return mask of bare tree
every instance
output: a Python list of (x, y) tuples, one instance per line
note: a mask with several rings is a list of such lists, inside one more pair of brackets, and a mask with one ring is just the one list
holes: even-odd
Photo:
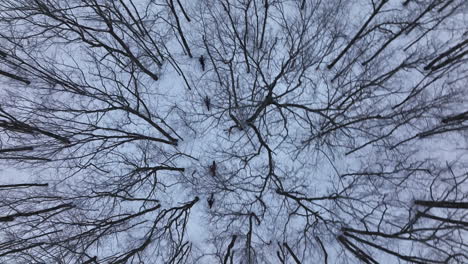
[(468, 261), (466, 239), (468, 222), (466, 188), (466, 100), (467, 62), (466, 0), (395, 1), (385, 0), (287, 0), (242, 0), (196, 1), (179, 0), (117, 1), (103, 0), (7, 0), (0, 3), (0, 77), (2, 81), (0, 103), (0, 160), (7, 166), (27, 168), (38, 176), (29, 182), (10, 182), (0, 186), (1, 260), (10, 263), (190, 263), (379, 263), (388, 258), (390, 262), (429, 263), (464, 263)]

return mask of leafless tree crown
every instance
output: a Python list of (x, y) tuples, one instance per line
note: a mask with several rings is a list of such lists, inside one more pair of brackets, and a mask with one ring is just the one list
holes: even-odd
[(16, 180), (14, 175), (0, 181), (0, 263), (335, 263), (468, 263), (468, 161), (467, 156), (468, 100), (468, 1), (462, 0), (106, 0), (0, 0), (0, 166), (21, 169), (31, 174), (27, 182)]

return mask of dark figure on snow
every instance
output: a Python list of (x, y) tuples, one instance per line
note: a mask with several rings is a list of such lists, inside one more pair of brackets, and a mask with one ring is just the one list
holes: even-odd
[(211, 176), (216, 177), (216, 172), (217, 166), (215, 160), (214, 162), (213, 160), (212, 165), (209, 166), (209, 169)]
[(207, 96), (205, 96), (204, 101), (205, 104), (208, 110), (209, 111), (210, 111), (211, 105), (211, 101), (209, 97)]
[(210, 209), (211, 209), (214, 203), (214, 193), (211, 193), (210, 197), (207, 199), (208, 205)]
[(203, 55), (202, 54), (199, 58), (199, 62), (202, 68), (202, 71), (205, 71), (205, 59)]

